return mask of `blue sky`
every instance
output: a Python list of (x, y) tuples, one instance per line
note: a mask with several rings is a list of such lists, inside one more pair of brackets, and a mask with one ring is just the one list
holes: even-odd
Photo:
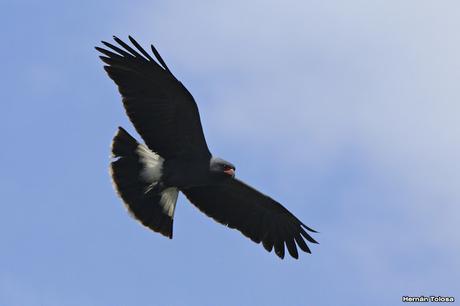
[[(0, 306), (127, 305), (400, 305), (402, 295), (450, 295), (459, 298), (460, 259), (460, 165), (459, 85), (460, 73), (460, 6), (457, 1), (246, 1), (192, 3), (188, 1), (83, 1), (76, 2), (6, 0), (0, 4), (2, 35), (1, 113), (2, 147), (0, 151), (2, 203), (0, 217)], [(181, 196), (176, 210), (173, 241), (147, 230), (130, 218), (112, 188), (108, 172), (110, 141), (118, 125), (134, 131), (124, 113), (114, 84), (108, 79), (93, 47), (114, 34), (122, 38), (132, 35), (144, 45), (154, 43), (176, 76), (189, 88), (198, 103), (208, 143), (213, 153), (235, 163), (240, 178), (279, 200), (307, 224), (322, 232), (314, 237), (322, 244), (313, 247), (313, 254), (282, 261), (233, 230), (229, 230), (201, 214)]]

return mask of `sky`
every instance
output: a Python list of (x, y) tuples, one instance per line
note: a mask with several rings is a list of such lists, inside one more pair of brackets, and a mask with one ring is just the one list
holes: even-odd
[[(400, 305), (402, 296), (435, 295), (460, 297), (460, 165), (460, 86), (460, 4), (456, 1), (395, 0), (305, 1), (129, 1), (3, 1), (0, 5), (0, 24), (2, 31), (1, 115), (0, 188), (2, 197), (0, 219), (0, 306), (154, 305)], [(136, 135), (123, 110), (115, 84), (107, 77), (93, 47), (114, 35), (124, 39), (131, 34), (145, 47), (153, 42), (176, 77), (182, 81), (196, 99), (210, 151), (236, 165), (238, 177), (279, 201), (308, 225), (321, 232), (313, 236), (321, 243), (298, 260), (278, 258), (239, 234), (207, 218), (180, 195), (175, 215), (173, 241), (165, 238), (139, 225), (128, 214), (113, 190), (108, 172), (111, 139), (119, 125)]]

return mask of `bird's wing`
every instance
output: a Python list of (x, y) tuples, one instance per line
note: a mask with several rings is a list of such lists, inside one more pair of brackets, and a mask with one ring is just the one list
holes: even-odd
[(293, 258), (298, 258), (297, 245), (304, 251), (310, 253), (310, 250), (304, 239), (312, 243), (317, 243), (306, 231), (316, 232), (308, 227), (278, 202), (249, 186), (241, 181), (234, 179), (229, 179), (220, 184), (199, 187), (195, 187), (181, 190), (192, 203), (208, 216), (229, 227), (237, 229), (256, 243), (262, 242), (265, 249), (269, 252), (274, 248), (276, 253), (280, 258), (284, 258), (284, 244)]
[(130, 36), (129, 39), (137, 51), (115, 36), (114, 39), (122, 48), (103, 41), (102, 42), (108, 49), (95, 48), (104, 55), (100, 57), (105, 64), (104, 68), (112, 80), (116, 83), (121, 94), (123, 103), (130, 120), (149, 148), (159, 154), (166, 159), (182, 156), (209, 157), (211, 156), (204, 137), (197, 106), (191, 94), (173, 75), (155, 48), (151, 46), (153, 54), (157, 61), (150, 55)]

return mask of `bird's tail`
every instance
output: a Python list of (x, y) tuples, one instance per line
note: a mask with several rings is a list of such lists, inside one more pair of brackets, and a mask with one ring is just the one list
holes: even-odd
[(112, 147), (113, 160), (110, 167), (112, 179), (116, 190), (124, 202), (129, 212), (145, 226), (172, 239), (172, 229), (174, 212), (178, 194), (178, 189), (174, 187), (165, 188), (162, 184), (161, 180), (163, 163), (164, 161), (162, 157), (148, 149), (144, 144), (140, 144), (122, 128), (120, 126), (113, 140)]

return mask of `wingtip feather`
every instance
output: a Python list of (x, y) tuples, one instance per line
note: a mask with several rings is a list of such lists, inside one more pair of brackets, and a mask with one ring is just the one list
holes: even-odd
[(301, 249), (303, 251), (311, 254), (311, 252), (308, 246), (302, 237), (298, 232), (295, 237), (294, 237), (297, 244)]
[(310, 242), (315, 244), (319, 244), (316, 240), (311, 237), (303, 228), (299, 228), (301, 229), (300, 231), (303, 237), (309, 241)]
[(319, 232), (309, 227), (303, 223), (301, 221), (302, 226), (307, 229), (307, 230), (315, 233), (319, 233)]

